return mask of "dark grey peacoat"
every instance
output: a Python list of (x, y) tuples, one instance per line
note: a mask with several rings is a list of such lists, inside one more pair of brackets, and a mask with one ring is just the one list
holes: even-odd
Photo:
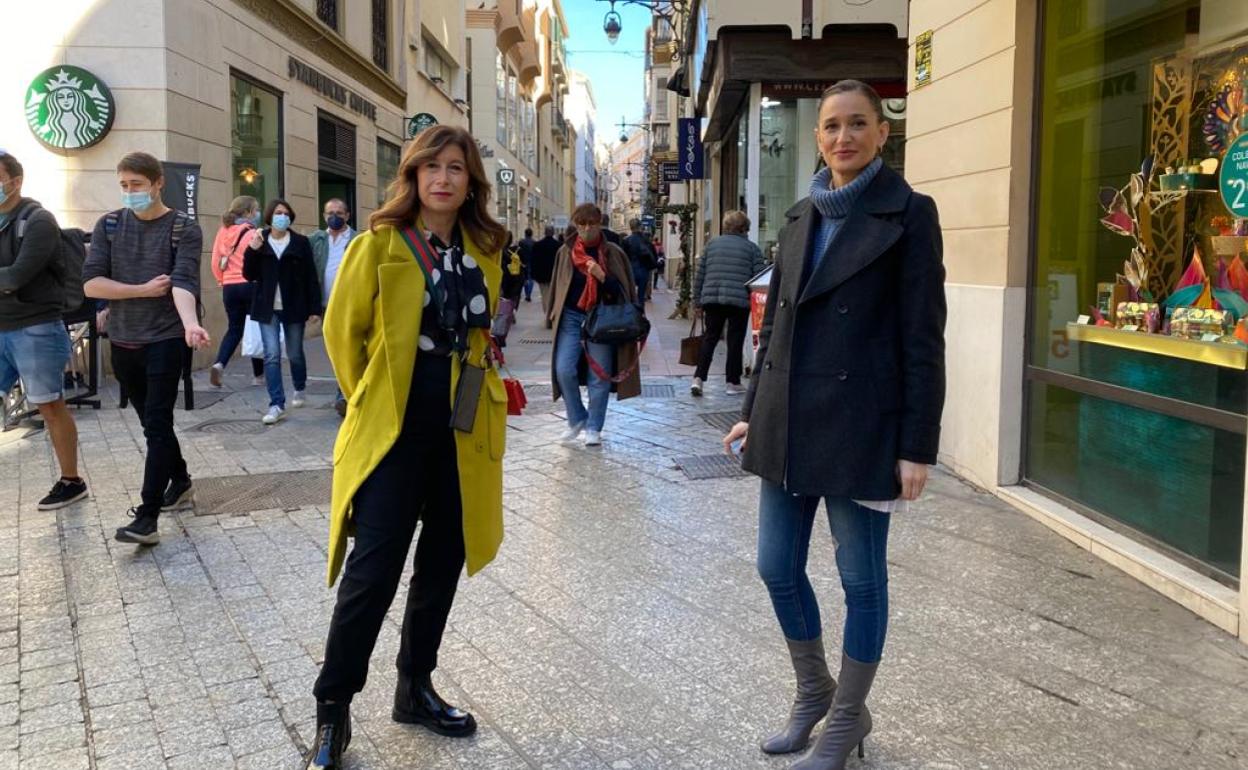
[(934, 200), (913, 190), (900, 175), (885, 166), (863, 192), (813, 275), (804, 278), (808, 248), (819, 216), (808, 197), (787, 211), (789, 222), (781, 231), (754, 371), (741, 416), (751, 424), (743, 464), (745, 469), (799, 494), (870, 500), (893, 500), (901, 493), (895, 470), (898, 459), (927, 464), (936, 463), (945, 390), (945, 298), (941, 232)]

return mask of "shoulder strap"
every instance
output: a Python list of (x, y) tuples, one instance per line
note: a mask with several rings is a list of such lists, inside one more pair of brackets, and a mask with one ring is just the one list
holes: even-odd
[(25, 234), (26, 226), (29, 219), (41, 208), (39, 204), (31, 200), (20, 210), (19, 215), (14, 221), (14, 233), (16, 239), (14, 249), (18, 248)]
[(181, 238), (189, 224), (189, 216), (180, 211), (175, 210), (175, 218), (171, 233), (171, 246), (175, 256), (180, 243)]
[(254, 230), (254, 227), (248, 227), (242, 229), (231, 250), (231, 255), (236, 252), (243, 239)]
[[(400, 233), (422, 271), (428, 287), (434, 284), (432, 273), (438, 263), (437, 252), (428, 242), (419, 229), (409, 225), (401, 230)], [(438, 292), (430, 292), (436, 297)]]
[(119, 209), (105, 214), (104, 218), (105, 232), (106, 238), (111, 245), (116, 231), (118, 228), (123, 209)]

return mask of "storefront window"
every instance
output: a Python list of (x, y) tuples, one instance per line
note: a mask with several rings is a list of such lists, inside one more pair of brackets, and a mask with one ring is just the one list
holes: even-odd
[(1247, 219), (1236, 219), (1219, 194), (1216, 174), (1243, 125), (1248, 84), (1248, 4), (1192, 0), (1077, 0), (1050, 4), (1043, 16), (1043, 59), (1035, 201), (1026, 475), (1030, 482), (1059, 495), (1110, 524), (1144, 536), (1213, 576), (1238, 577), (1243, 509), (1248, 352), (1246, 326), (1237, 323), (1248, 312)]
[(497, 119), (497, 132), (496, 137), (500, 146), (505, 148), (508, 144), (507, 97), (507, 75), (503, 55), (499, 53), (496, 60), (496, 97)]
[(234, 196), (249, 195), (264, 203), (282, 195), (282, 126), (281, 97), (275, 92), (237, 74), (231, 74), (232, 133), (232, 190)]
[(378, 208), (385, 203), (388, 185), (397, 177), (401, 152), (398, 146), (378, 138), (377, 145), (377, 174)]
[(508, 129), (509, 135), (508, 148), (514, 156), (519, 156), (519, 123), (517, 93), (517, 78), (514, 71), (509, 71), (507, 81), (507, 97), (506, 102)]

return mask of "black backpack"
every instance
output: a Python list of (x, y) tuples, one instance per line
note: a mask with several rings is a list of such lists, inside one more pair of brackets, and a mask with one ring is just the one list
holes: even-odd
[[(87, 251), (85, 234), (80, 228), (59, 228), (58, 258), (54, 261), (52, 269), (63, 288), (62, 313), (68, 315), (80, 309), (85, 301), (82, 276)], [(15, 224), (15, 251), (19, 249), (30, 217), (43, 208), (39, 204), (31, 203), (24, 208)]]

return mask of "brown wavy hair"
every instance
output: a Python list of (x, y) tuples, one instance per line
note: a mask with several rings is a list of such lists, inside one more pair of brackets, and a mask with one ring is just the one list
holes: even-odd
[(496, 255), (501, 251), (507, 235), (507, 229), (490, 215), (492, 187), (486, 175), (477, 145), (467, 130), (456, 126), (436, 125), (419, 134), (404, 150), (400, 164), (399, 173), (386, 190), (386, 202), (369, 217), (369, 228), (374, 231), (383, 226), (399, 228), (414, 224), (421, 207), (418, 192), (417, 174), (420, 167), (450, 145), (456, 145), (463, 151), (470, 180), (468, 195), (458, 214), (458, 223), (473, 241), (488, 254)]

